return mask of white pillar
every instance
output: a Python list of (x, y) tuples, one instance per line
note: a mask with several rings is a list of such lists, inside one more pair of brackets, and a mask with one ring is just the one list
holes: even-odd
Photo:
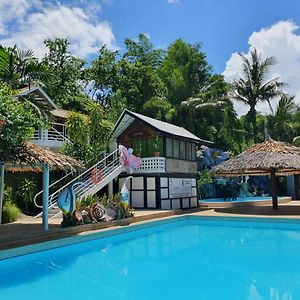
[(113, 195), (113, 180), (109, 182), (108, 185), (108, 195), (111, 196)]
[(0, 225), (2, 222), (2, 210), (3, 204), (4, 188), (4, 164), (5, 163), (1, 162), (0, 167)]
[(49, 180), (50, 174), (49, 165), (44, 164), (43, 167), (43, 227), (45, 231), (48, 231), (48, 217), (49, 193)]

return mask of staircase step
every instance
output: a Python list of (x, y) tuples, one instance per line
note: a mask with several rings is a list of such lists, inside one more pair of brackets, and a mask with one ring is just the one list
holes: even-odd
[[(80, 186), (79, 184), (74, 188), (74, 192), (77, 198), (83, 198), (89, 195), (95, 194), (106, 185), (121, 173), (123, 169), (120, 164), (118, 156), (119, 154), (118, 150), (115, 150), (93, 166), (91, 168), (84, 172), (74, 179), (68, 184), (75, 184), (81, 182), (83, 183)], [(92, 180), (91, 171), (88, 170), (93, 170), (93, 168), (99, 169), (102, 173), (102, 180), (98, 183), (94, 183)], [(48, 212), (49, 218), (56, 216), (60, 211), (60, 209), (56, 207), (51, 207)], [(59, 192), (54, 192), (56, 193), (51, 194), (49, 198), (49, 203), (51, 203), (51, 206), (56, 204)], [(64, 188), (68, 186), (67, 183)]]

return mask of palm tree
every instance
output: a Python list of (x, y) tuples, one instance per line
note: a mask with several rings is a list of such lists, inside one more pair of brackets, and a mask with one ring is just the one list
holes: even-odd
[(276, 77), (266, 80), (267, 75), (269, 70), (276, 62), (274, 57), (269, 57), (265, 59), (262, 59), (261, 54), (258, 54), (256, 48), (250, 52), (250, 58), (247, 58), (244, 54), (239, 54), (243, 63), (243, 76), (238, 80), (233, 83), (233, 90), (230, 94), (233, 99), (240, 101), (250, 106), (248, 114), (249, 120), (252, 125), (252, 134), (254, 142), (257, 143), (257, 138), (256, 105), (260, 102), (266, 101), (269, 105), (271, 111), (273, 111), (270, 102), (271, 99), (281, 94), (281, 89), (284, 84), (280, 82), (278, 77)]
[(228, 98), (228, 84), (224, 80), (223, 76), (219, 75), (213, 75), (208, 83), (201, 88), (197, 95), (198, 96), (188, 98), (186, 101), (181, 102), (181, 106), (187, 106), (191, 107), (196, 110), (208, 108), (218, 107), (228, 103), (229, 99)]
[(16, 46), (7, 48), (0, 46), (0, 81), (6, 83), (10, 88), (15, 89), (23, 87), (32, 83), (32, 81), (41, 82), (46, 82), (52, 76), (44, 65), (37, 60), (34, 56), (34, 52), (29, 49), (21, 49)]
[(267, 116), (270, 132), (271, 132), (271, 136), (278, 140), (282, 141), (291, 142), (294, 135), (294, 128), (293, 123), (292, 116), (299, 108), (294, 102), (295, 97), (287, 94), (283, 94), (280, 99), (276, 110), (275, 114)]

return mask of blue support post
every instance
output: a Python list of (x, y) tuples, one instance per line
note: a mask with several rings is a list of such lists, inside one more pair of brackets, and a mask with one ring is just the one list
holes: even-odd
[(43, 167), (43, 227), (45, 231), (48, 231), (48, 210), (49, 188), (49, 180), (50, 174), (49, 165), (44, 164)]

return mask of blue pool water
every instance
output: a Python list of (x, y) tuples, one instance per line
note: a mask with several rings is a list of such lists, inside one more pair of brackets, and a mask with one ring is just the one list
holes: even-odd
[[(213, 198), (200, 200), (200, 204), (202, 202), (247, 202), (264, 201), (272, 201), (272, 197), (268, 197), (266, 196), (264, 197), (238, 197), (234, 200), (230, 199), (230, 201), (228, 200), (225, 201), (223, 198)], [(278, 197), (278, 201), (279, 200), (286, 197)]]
[(50, 300), (79, 299), (83, 300), (110, 299), (143, 300), (182, 299), (249, 299), (282, 299), (286, 300), (300, 299), (300, 224), (293, 224), (235, 221), (217, 221), (198, 218), (200, 219), (187, 219), (105, 238), (0, 261), (0, 299), (15, 300), (40, 299)]

